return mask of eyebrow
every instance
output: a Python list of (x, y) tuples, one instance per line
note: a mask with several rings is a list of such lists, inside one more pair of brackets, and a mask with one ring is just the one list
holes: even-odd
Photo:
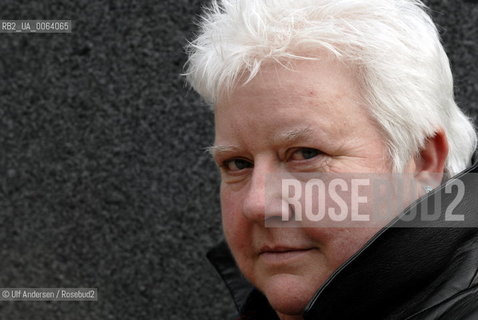
[[(289, 130), (278, 134), (272, 138), (272, 143), (279, 145), (290, 144), (300, 140), (310, 139), (312, 135), (313, 131), (310, 127), (304, 127), (306, 128), (301, 128)], [(225, 153), (239, 152), (242, 149), (238, 146), (232, 145), (211, 145), (213, 146), (206, 147), (204, 151), (208, 152), (214, 159), (218, 154)]]
[(310, 139), (313, 135), (313, 131), (308, 125), (307, 127), (294, 129), (286, 131), (287, 132), (280, 133), (273, 138), (273, 142), (276, 144), (290, 144), (300, 140), (305, 140)]
[(224, 153), (232, 152), (236, 152), (240, 150), (240, 147), (232, 145), (215, 145), (207, 147), (205, 149), (206, 153), (207, 152), (214, 158), (217, 154)]

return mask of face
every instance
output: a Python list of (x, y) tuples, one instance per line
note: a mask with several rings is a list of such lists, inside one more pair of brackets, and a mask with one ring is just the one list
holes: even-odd
[(321, 61), (303, 61), (295, 62), (291, 71), (277, 64), (265, 65), (257, 76), (245, 85), (237, 87), (228, 97), (220, 100), (216, 106), (216, 131), (214, 157), (221, 170), (221, 199), (223, 226), (226, 239), (240, 269), (248, 280), (265, 294), (273, 308), (284, 318), (288, 315), (299, 315), (307, 303), (333, 271), (362, 246), (378, 230), (374, 228), (266, 228), (264, 222), (268, 214), (265, 199), (266, 178), (286, 172), (365, 173), (384, 173), (392, 171), (382, 133), (371, 119), (366, 106), (361, 104), (359, 84), (352, 71), (344, 65), (329, 59)]

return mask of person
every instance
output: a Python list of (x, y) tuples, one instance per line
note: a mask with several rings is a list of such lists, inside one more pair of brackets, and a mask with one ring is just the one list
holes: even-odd
[[(213, 107), (215, 118), (215, 141), (210, 150), (221, 172), (220, 199), (225, 240), (208, 254), (234, 297), (241, 319), (478, 319), (478, 243), (474, 173), (478, 170), (472, 159), (477, 143), (477, 137), (471, 121), (454, 102), (452, 76), (448, 60), (426, 6), (417, 0), (214, 0), (202, 16), (199, 33), (187, 48), (189, 57), (185, 73), (189, 84)], [(329, 189), (313, 209), (325, 203), (322, 214), (343, 206), (349, 208), (353, 200), (331, 201), (333, 190), (352, 192), (351, 179), (360, 175), (398, 175), (407, 181), (408, 195), (390, 207), (388, 201), (400, 196), (396, 188), (387, 189), (392, 198), (376, 197), (373, 204), (359, 203), (359, 213), (378, 223), (354, 225), (335, 223), (323, 219), (310, 225), (296, 217), (307, 200), (306, 196), (295, 199), (276, 183), (298, 175), (299, 187), (330, 174), (345, 177), (336, 184), (342, 189)], [(439, 213), (432, 219), (422, 218), (428, 213)], [(381, 220), (384, 210), (390, 214)]]

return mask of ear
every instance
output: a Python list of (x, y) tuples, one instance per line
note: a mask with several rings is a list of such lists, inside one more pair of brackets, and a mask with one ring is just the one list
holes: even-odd
[(445, 167), (445, 165), (449, 149), (446, 135), (443, 129), (440, 129), (436, 131), (434, 136), (429, 137), (426, 141), (424, 146), (415, 159), (415, 179), (424, 185), (430, 186), (434, 188), (440, 184), (443, 178)]

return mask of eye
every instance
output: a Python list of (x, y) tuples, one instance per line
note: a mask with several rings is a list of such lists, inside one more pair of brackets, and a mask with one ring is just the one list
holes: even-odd
[(322, 153), (321, 152), (321, 151), (311, 148), (301, 148), (293, 152), (290, 159), (293, 160), (305, 160), (313, 158)]
[(228, 160), (224, 161), (222, 167), (229, 171), (238, 171), (253, 167), (253, 164), (250, 162), (246, 160), (242, 159), (231, 159), (233, 160)]

